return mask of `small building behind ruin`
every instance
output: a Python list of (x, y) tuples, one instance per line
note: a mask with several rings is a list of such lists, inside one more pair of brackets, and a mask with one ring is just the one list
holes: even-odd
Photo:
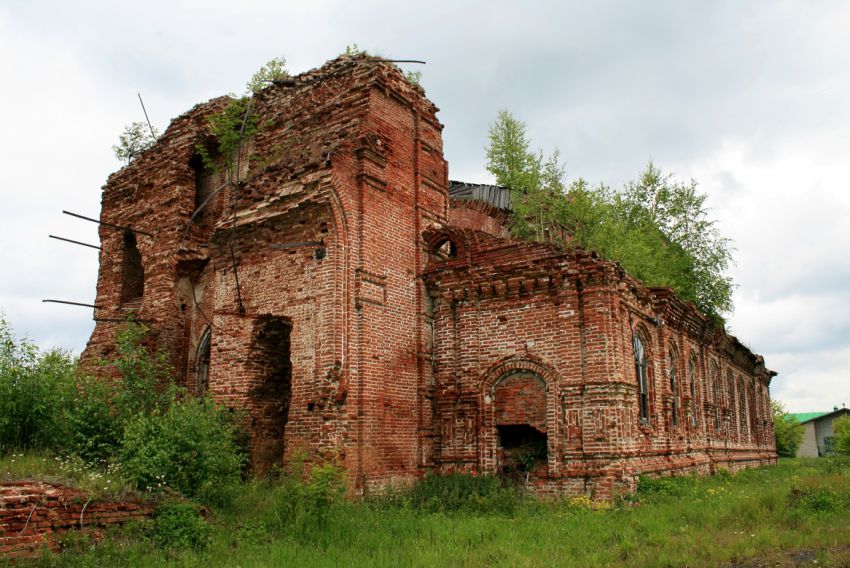
[(174, 120), (156, 145), (111, 176), (102, 193), (100, 261), (94, 331), (82, 358), (85, 365), (115, 353), (115, 333), (129, 313), (149, 325), (151, 345), (167, 355), (181, 385), (247, 414), (253, 470), (261, 473), (301, 458), (334, 460), (345, 468), (353, 494), (411, 481), (430, 471), (458, 471), (521, 476), (535, 492), (565, 492), (603, 497), (632, 488), (639, 473), (713, 472), (770, 463), (776, 459), (769, 400), (771, 376), (762, 359), (668, 289), (649, 289), (594, 252), (511, 239), (507, 224), (511, 207), (504, 188), (449, 181), (436, 107), (391, 64), (361, 56), (342, 58), (256, 93), (250, 104), (260, 129), (242, 144), (235, 162), (217, 154), (208, 121), (230, 103), (226, 96), (201, 104)]

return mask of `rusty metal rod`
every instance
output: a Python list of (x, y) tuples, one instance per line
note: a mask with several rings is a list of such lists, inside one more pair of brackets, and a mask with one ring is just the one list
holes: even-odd
[(102, 307), (98, 305), (68, 301), (52, 299), (43, 299), (42, 302), (47, 303), (55, 303), (71, 305), (86, 307), (90, 307), (92, 308), (99, 309)]
[(53, 235), (49, 235), (49, 237), (55, 239), (75, 244), (95, 249), (100, 250), (102, 247), (98, 246), (66, 238)]
[(102, 221), (64, 210), (61, 212), (64, 214), (82, 219), (113, 228), (117, 229), (128, 230), (133, 232), (151, 237), (154, 237), (154, 235), (150, 233), (137, 229), (135, 229), (129, 226), (124, 226), (110, 223)]
[(137, 92), (137, 95), (141, 104), (143, 111), (153, 139), (155, 140), (157, 137), (149, 119), (147, 112), (140, 93)]
[(379, 62), (402, 63), (409, 63), (426, 64), (426, 62), (421, 60), (403, 59), (392, 59), (374, 58), (370, 59), (364, 60), (364, 62)]

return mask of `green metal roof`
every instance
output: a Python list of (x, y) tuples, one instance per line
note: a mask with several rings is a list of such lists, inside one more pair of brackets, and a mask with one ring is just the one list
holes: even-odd
[(829, 414), (834, 411), (826, 411), (824, 412), (819, 412), (797, 413), (790, 413), (787, 415), (794, 417), (801, 423)]

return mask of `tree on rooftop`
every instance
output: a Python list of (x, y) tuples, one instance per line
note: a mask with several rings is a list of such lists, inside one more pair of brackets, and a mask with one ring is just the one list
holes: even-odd
[(569, 244), (596, 251), (607, 258), (620, 262), (627, 271), (648, 286), (671, 287), (683, 299), (692, 302), (705, 313), (714, 316), (731, 311), (733, 283), (725, 273), (732, 259), (730, 242), (719, 233), (705, 206), (706, 196), (698, 192), (696, 182), (681, 183), (669, 174), (664, 174), (651, 162), (637, 180), (628, 183), (622, 192), (616, 192), (602, 184), (592, 187), (583, 178), (566, 185), (564, 170), (557, 150), (544, 160), (542, 151), (531, 152), (525, 125), (503, 109), (490, 128), (487, 152), (487, 168), (494, 176), (498, 184), (510, 188), (513, 211), (512, 230), (516, 237), (537, 240), (551, 239), (563, 228), (572, 235)]
[(286, 68), (286, 59), (283, 57), (277, 57), (270, 60), (261, 67), (251, 78), (246, 84), (246, 90), (248, 94), (255, 93), (268, 86), (274, 81), (289, 77), (290, 75)]
[(146, 124), (142, 122), (134, 122), (126, 126), (119, 138), (119, 143), (112, 147), (115, 156), (127, 164), (136, 157), (149, 148), (155, 143), (159, 135), (156, 129), (152, 129)]

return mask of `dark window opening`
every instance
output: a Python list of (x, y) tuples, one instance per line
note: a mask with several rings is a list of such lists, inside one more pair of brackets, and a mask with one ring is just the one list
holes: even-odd
[(194, 209), (196, 210), (203, 205), (216, 189), (215, 184), (216, 181), (215, 170), (207, 164), (199, 154), (195, 154), (190, 160), (189, 164), (194, 173), (195, 183)]
[(254, 364), (258, 372), (258, 383), (251, 393), (253, 399), (254, 439), (253, 469), (257, 473), (263, 474), (272, 471), (274, 467), (282, 465), (285, 447), (285, 432), (289, 416), (292, 388), (291, 337), (292, 326), (288, 320), (278, 317), (265, 316), (258, 320), (255, 341)]
[(433, 252), (435, 259), (439, 261), (451, 259), (457, 257), (458, 251), (457, 245), (453, 241), (446, 239), (437, 244), (434, 248)]
[(738, 389), (738, 400), (739, 406), (738, 411), (740, 424), (739, 429), (740, 433), (740, 437), (742, 441), (749, 439), (746, 392), (743, 379), (739, 378)]
[(211, 348), (211, 332), (209, 328), (203, 334), (198, 349), (196, 363), (196, 392), (197, 396), (201, 397), (205, 396), (208, 391), (209, 383), (209, 372)]
[(638, 385), (639, 413), (639, 418), (641, 425), (648, 426), (650, 422), (650, 409), (649, 386), (646, 357), (643, 342), (636, 334), (633, 338), (633, 343), (635, 362), (635, 368)]
[(138, 248), (136, 238), (132, 231), (125, 231), (123, 236), (124, 248), (122, 267), (122, 278), (121, 295), (120, 299), (122, 304), (138, 302), (142, 299), (144, 291), (144, 273), (141, 255)]
[(499, 473), (511, 475), (520, 473), (533, 474), (545, 474), (547, 462), (547, 396), (545, 382), (539, 377), (530, 373), (519, 372), (505, 376), (493, 388), (494, 422), (498, 436), (497, 460)]
[(721, 387), (720, 383), (719, 372), (716, 364), (712, 363), (710, 374), (710, 387), (712, 390), (712, 397), (714, 408), (714, 428), (715, 432), (720, 432), (720, 419), (719, 406), (720, 404), (719, 395)]
[(698, 424), (697, 412), (698, 412), (697, 400), (696, 375), (696, 361), (691, 357), (688, 367), (688, 376), (690, 391), (690, 401), (689, 405), (690, 411), (690, 423), (691, 427), (696, 427)]
[(669, 355), (669, 376), (672, 399), (671, 404), (671, 423), (673, 428), (678, 427), (679, 419), (679, 395), (677, 371), (676, 367), (677, 361), (675, 354), (671, 351)]
[(497, 425), (497, 430), (499, 437), (499, 444), (503, 454), (502, 461), (502, 473), (521, 472), (530, 472), (536, 469), (539, 465), (547, 463), (547, 434), (527, 424), (509, 424), (507, 425)]

